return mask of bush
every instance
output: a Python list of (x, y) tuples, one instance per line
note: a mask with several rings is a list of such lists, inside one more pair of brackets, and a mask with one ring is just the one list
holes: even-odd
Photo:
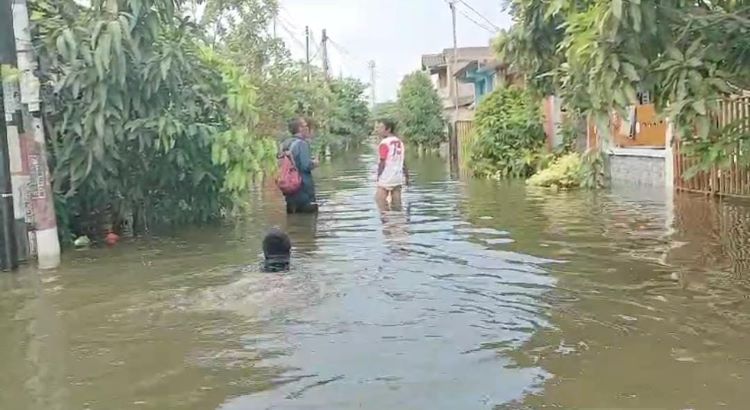
[(580, 187), (582, 178), (582, 163), (581, 156), (576, 153), (572, 153), (563, 156), (553, 161), (551, 165), (537, 173), (527, 180), (527, 184), (535, 186), (564, 188), (562, 189)]
[(575, 152), (561, 156), (555, 160), (546, 168), (540, 171), (528, 179), (527, 183), (532, 186), (549, 187), (554, 187), (560, 189), (585, 188), (590, 189), (600, 188), (605, 186), (604, 162), (604, 155), (599, 151), (595, 150), (591, 150), (582, 155)]
[(526, 178), (538, 169), (545, 157), (543, 153), (545, 138), (539, 106), (531, 96), (523, 90), (515, 87), (497, 89), (480, 103), (475, 116), (475, 134), (470, 164), (476, 176), (495, 178)]

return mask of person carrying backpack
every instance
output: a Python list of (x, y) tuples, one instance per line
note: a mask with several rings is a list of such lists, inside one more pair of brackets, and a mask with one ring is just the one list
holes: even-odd
[(280, 157), (280, 173), (277, 184), (285, 197), (287, 206), (287, 213), (314, 213), (318, 211), (318, 206), (316, 199), (314, 182), (312, 172), (318, 165), (318, 161), (312, 158), (310, 142), (313, 136), (308, 123), (304, 117), (297, 117), (289, 122), (289, 131), (293, 135), (282, 143)]

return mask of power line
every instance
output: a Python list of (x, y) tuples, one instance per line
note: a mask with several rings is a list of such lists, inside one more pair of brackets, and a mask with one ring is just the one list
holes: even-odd
[(279, 22), (282, 29), (288, 34), (295, 44), (299, 46), (302, 51), (306, 50), (306, 47), (303, 41), (299, 39), (295, 33), (282, 21), (284, 20), (280, 20)]
[[(362, 72), (362, 68), (363, 69), (370, 66), (371, 62), (370, 60), (366, 60), (360, 57), (354, 55), (347, 50), (342, 46), (340, 44), (336, 43), (328, 36), (328, 44), (331, 45), (331, 49), (337, 51), (340, 57), (340, 64), (350, 74), (358, 72)], [(353, 65), (349, 64), (354, 61)], [(352, 67), (358, 68), (353, 70)]]
[(473, 7), (465, 0), (457, 0), (461, 3), (468, 8), (468, 9), (472, 11), (483, 20), (488, 23), (489, 26), (493, 28), (497, 31), (500, 31), (500, 27), (495, 24), (481, 13), (478, 11)]
[(365, 64), (369, 64), (369, 60), (363, 58), (353, 54), (341, 45), (329, 37), (328, 38), (328, 43), (335, 49), (344, 56), (346, 56)]
[[(459, 1), (457, 0), (444, 0), (446, 4), (447, 4), (452, 8), (454, 8), (462, 14), (465, 18), (473, 23), (477, 26), (487, 31), (492, 34), (496, 34), (497, 31), (490, 28), (485, 24), (479, 22), (475, 19), (470, 16), (464, 11), (457, 8), (452, 1)], [(463, 1), (461, 2), (466, 4)]]
[(314, 61), (319, 55), (322, 48), (320, 44), (316, 44), (316, 48), (314, 53), (310, 56), (311, 61)]
[(458, 10), (464, 17), (472, 22), (479, 27), (487, 31), (492, 34), (496, 34), (496, 31), (484, 24), (480, 23), (470, 16), (464, 11), (462, 10)]
[[(279, 11), (278, 15), (280, 19), (284, 20), (289, 26), (296, 30), (300, 30), (299, 26), (298, 26), (293, 22), (294, 18), (291, 18), (291, 13), (282, 5), (284, 4), (279, 3)], [(286, 13), (285, 17), (282, 13)]]
[(322, 49), (322, 41), (317, 41), (317, 40), (312, 30), (310, 33), (310, 38), (311, 44), (315, 45), (315, 50), (312, 57), (310, 58), (313, 60), (318, 57)]

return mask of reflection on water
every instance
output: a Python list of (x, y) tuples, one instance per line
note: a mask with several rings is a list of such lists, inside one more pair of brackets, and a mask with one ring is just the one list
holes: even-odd
[[(579, 408), (743, 408), (750, 395), (745, 387), (750, 376), (748, 270), (750, 211), (743, 205), (678, 194), (673, 200), (658, 192), (619, 188), (607, 193), (558, 193), (530, 190), (521, 184), (451, 179), (443, 161), (429, 157), (411, 161), (413, 186), (406, 190), (401, 208), (378, 209), (374, 202), (372, 155), (345, 158), (320, 169), (321, 215), (287, 215), (271, 182), (254, 191), (253, 210), (244, 220), (223, 227), (183, 230), (179, 235), (66, 255), (65, 267), (55, 274), (28, 272), (0, 275), (0, 409), (260, 409), (271, 408), (368, 409)], [(289, 274), (259, 273), (260, 237), (272, 225), (287, 230), (296, 245)]]

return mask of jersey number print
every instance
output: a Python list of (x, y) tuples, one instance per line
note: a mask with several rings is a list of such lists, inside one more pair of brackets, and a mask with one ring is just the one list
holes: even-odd
[(396, 140), (390, 142), (390, 144), (392, 148), (392, 152), (393, 156), (398, 156), (402, 155), (402, 145), (400, 141)]

